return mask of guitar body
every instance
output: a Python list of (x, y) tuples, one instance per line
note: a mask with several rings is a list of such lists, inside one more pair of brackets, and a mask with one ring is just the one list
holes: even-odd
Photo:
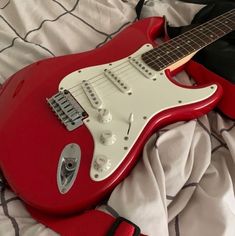
[[(136, 162), (143, 146), (149, 136), (158, 128), (175, 121), (186, 120), (200, 116), (213, 108), (221, 96), (222, 92), (221, 87), (215, 84), (199, 88), (189, 88), (181, 86), (172, 80), (168, 70), (157, 73), (155, 79), (148, 79), (129, 62), (129, 56), (134, 58), (145, 51), (150, 47), (155, 46), (154, 39), (162, 33), (164, 22), (162, 18), (149, 18), (135, 23), (124, 30), (116, 37), (100, 48), (87, 52), (47, 59), (33, 64), (14, 74), (4, 85), (0, 93), (0, 153), (0, 165), (4, 175), (12, 189), (29, 205), (41, 211), (53, 214), (65, 214), (90, 208), (95, 205), (109, 193), (130, 171)], [(76, 99), (84, 113), (80, 126), (72, 130), (68, 130), (53, 113), (47, 101), (59, 91), (64, 92), (69, 90)], [(101, 87), (98, 82), (93, 85), (99, 103), (96, 108), (89, 99), (84, 82), (92, 79), (108, 84)], [(107, 74), (107, 70), (117, 74), (121, 81), (128, 92), (122, 91)], [(78, 85), (75, 84), (80, 84), (78, 97), (74, 94), (72, 89)], [(66, 158), (73, 161), (64, 169), (63, 162)], [(99, 114), (108, 110), (110, 114)]]

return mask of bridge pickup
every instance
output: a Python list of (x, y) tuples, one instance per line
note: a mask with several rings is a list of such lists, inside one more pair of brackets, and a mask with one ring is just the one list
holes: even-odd
[(67, 130), (71, 131), (77, 128), (83, 124), (83, 119), (87, 117), (89, 117), (88, 116), (84, 109), (80, 106), (75, 98), (71, 95), (69, 91), (65, 90), (63, 92), (61, 91), (56, 94), (47, 100), (48, 103), (57, 116), (65, 126), (66, 126)]
[(102, 102), (95, 90), (91, 83), (88, 81), (84, 80), (81, 85), (92, 106), (97, 109), (101, 108), (102, 106)]
[(156, 71), (147, 66), (141, 59), (142, 58), (134, 57), (136, 58), (133, 57), (129, 58), (129, 62), (138, 70), (147, 78), (150, 79), (155, 79), (156, 77)]
[(110, 70), (106, 69), (104, 71), (105, 76), (122, 92), (124, 93), (128, 93), (132, 91), (131, 90), (130, 86), (125, 83), (119, 76)]

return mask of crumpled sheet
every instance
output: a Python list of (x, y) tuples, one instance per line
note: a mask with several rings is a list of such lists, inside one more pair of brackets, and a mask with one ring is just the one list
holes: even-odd
[[(234, 194), (235, 172), (235, 122), (228, 119), (213, 111), (198, 119), (185, 122), (178, 122), (156, 131), (145, 145), (140, 160), (127, 178), (115, 188), (108, 201), (108, 205), (112, 207), (122, 216), (131, 220), (139, 226), (144, 234), (154, 236), (235, 236), (235, 198)], [(73, 0), (69, 1), (59, 0), (46, 1), (26, 0), (0, 0), (0, 82), (4, 81), (12, 74), (23, 67), (40, 59), (88, 50), (100, 46), (136, 19), (134, 8), (137, 1), (105, 0)], [(17, 235), (28, 236), (53, 236), (57, 234), (31, 218), (20, 200), (7, 187), (4, 183), (0, 182), (0, 235), (9, 236)], [(171, 25), (175, 26), (188, 24), (197, 11), (204, 6), (184, 3), (171, 0), (155, 0), (146, 2), (141, 16), (165, 15)], [(178, 76), (179, 81), (187, 82), (187, 76), (184, 72)]]

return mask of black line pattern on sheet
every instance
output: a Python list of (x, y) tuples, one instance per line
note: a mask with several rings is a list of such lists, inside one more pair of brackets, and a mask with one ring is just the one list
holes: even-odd
[(211, 132), (198, 118), (197, 120), (199, 125), (207, 132), (210, 137), (211, 139), (212, 137), (210, 136), (212, 136)]
[[(20, 200), (18, 197), (14, 197), (12, 198), (11, 198), (5, 201), (6, 204), (13, 201)], [(0, 206), (3, 206), (2, 202), (1, 204), (0, 202)]]
[(228, 132), (232, 130), (235, 126), (235, 122), (231, 127), (226, 129), (224, 128), (219, 131), (220, 134), (222, 134), (222, 132), (226, 132), (224, 131)]
[(107, 204), (104, 205), (104, 206), (107, 211), (113, 216), (117, 218), (118, 217), (120, 216), (116, 210), (114, 208)]
[(18, 223), (17, 223), (15, 218), (9, 215), (8, 207), (5, 197), (5, 188), (2, 188), (0, 194), (1, 202), (3, 210), (3, 211), (5, 215), (11, 222), (13, 226), (15, 232), (15, 236), (20, 236), (19, 232), (19, 228)]
[(0, 14), (0, 18), (9, 26), (9, 29), (10, 27), (12, 31), (20, 38), (23, 38), (21, 36), (11, 24), (1, 15)]
[(7, 49), (13, 47), (14, 44), (16, 39), (19, 39), (19, 37), (15, 37), (15, 39), (14, 37), (10, 45), (5, 47), (6, 48), (1, 49), (0, 52), (1, 53)]
[[(191, 187), (195, 187), (200, 183), (194, 182), (186, 184), (181, 188), (181, 190), (186, 189)], [(175, 200), (173, 199), (177, 196), (167, 195), (166, 194), (166, 199), (169, 200)]]
[(179, 221), (179, 216), (178, 214), (175, 218), (175, 232), (176, 236), (180, 236), (180, 232)]
[(107, 42), (109, 40), (107, 39), (112, 39), (112, 36), (117, 33), (119, 32), (127, 25), (134, 22), (136, 19), (132, 22), (127, 22), (123, 24), (123, 25), (119, 27), (119, 29), (108, 35), (105, 40), (98, 44), (98, 46), (97, 44), (95, 48), (97, 48), (101, 46)]
[[(32, 42), (30, 42), (23, 38), (22, 37), (10, 23), (1, 15), (0, 14), (0, 18), (4, 19), (3, 20), (12, 30), (18, 37), (19, 38), (23, 40), (24, 42), (38, 46), (43, 49), (45, 50), (53, 56), (55, 56), (54, 53), (52, 53), (48, 48), (41, 46), (43, 45), (36, 44)], [(8, 46), (7, 47), (0, 50), (0, 54), (1, 53), (7, 49), (11, 47)], [(15, 40), (15, 37), (12, 41), (11, 46), (12, 44), (11, 48), (14, 44)]]
[(61, 18), (63, 16), (70, 13), (71, 12), (75, 10), (78, 5), (79, 1), (80, 0), (77, 0), (75, 4), (71, 10), (65, 10), (67, 11), (58, 16), (54, 19), (50, 20), (52, 19), (47, 19), (42, 21), (41, 23), (38, 27), (27, 32), (23, 39), (27, 40), (26, 39), (30, 33), (31, 34), (33, 32), (37, 31), (41, 29), (44, 23), (49, 22), (54, 22)]
[(108, 37), (109, 37), (109, 34), (108, 34), (97, 29), (93, 26), (83, 19), (79, 17), (71, 12), (70, 12), (59, 2), (55, 0), (51, 0), (61, 6), (66, 12), (69, 12), (67, 13), (73, 16), (81, 21), (89, 27), (95, 31), (99, 33)]
[(214, 148), (213, 149), (211, 153), (213, 153), (217, 151), (219, 149), (223, 147), (225, 148), (225, 145), (221, 144), (219, 145)]
[(169, 200), (174, 200), (175, 196), (166, 195), (166, 199)]
[(5, 9), (10, 3), (10, 0), (2, 7), (0, 7), (1, 10)]
[(199, 120), (198, 121), (199, 125), (208, 133), (211, 139), (212, 139), (212, 137), (216, 139), (220, 144), (220, 145), (226, 147), (224, 148), (228, 149), (228, 147), (226, 143), (218, 137), (216, 133), (212, 132), (210, 132), (206, 126)]
[(195, 182), (191, 182), (193, 183), (186, 184), (181, 188), (184, 189), (191, 187), (195, 187), (200, 183)]

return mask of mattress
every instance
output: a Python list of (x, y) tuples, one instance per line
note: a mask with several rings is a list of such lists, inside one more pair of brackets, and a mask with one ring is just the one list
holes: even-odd
[[(133, 169), (128, 177), (117, 186), (110, 195), (107, 204), (124, 217), (130, 220), (139, 226), (143, 234), (152, 236), (167, 235), (171, 236), (180, 235), (231, 236), (235, 235), (235, 197), (234, 193), (235, 173), (235, 122), (214, 111), (194, 120), (178, 122), (167, 126), (155, 132), (146, 143), (138, 163)], [(47, 58), (87, 51), (101, 46), (111, 39), (126, 27), (137, 20), (135, 9), (137, 0), (72, 0), (68, 1), (62, 0), (41, 1), (33, 0), (0, 0), (0, 83), (4, 82), (13, 74), (22, 68), (36, 61)], [(8, 187), (3, 178), (0, 183), (0, 235), (9, 236), (17, 235), (28, 236), (53, 236), (58, 234), (32, 218), (26, 209), (22, 201)], [(192, 4), (169, 0), (146, 0), (141, 14), (141, 18), (153, 16), (165, 16), (170, 26), (180, 26), (189, 24), (194, 16), (204, 5)], [(189, 81), (188, 75), (184, 71), (175, 77), (183, 83)], [(104, 210), (99, 205), (97, 209)]]

